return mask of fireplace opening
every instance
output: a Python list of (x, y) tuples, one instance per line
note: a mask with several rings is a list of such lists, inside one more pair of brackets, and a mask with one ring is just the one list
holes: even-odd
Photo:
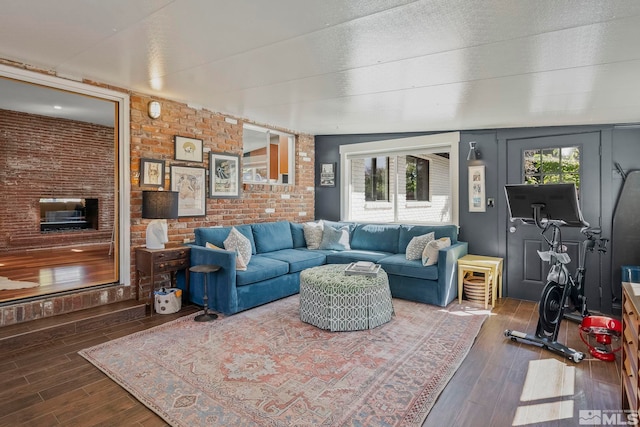
[(40, 212), (40, 233), (63, 232), (78, 230), (98, 230), (98, 199), (86, 198), (42, 198), (39, 200)]

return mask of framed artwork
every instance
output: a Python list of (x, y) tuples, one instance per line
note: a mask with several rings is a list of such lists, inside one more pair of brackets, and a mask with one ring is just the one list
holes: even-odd
[(485, 165), (480, 165), (478, 166), (468, 166), (468, 178), (469, 182), (468, 186), (469, 196), (469, 212), (486, 212), (485, 195)]
[(202, 167), (171, 166), (171, 190), (179, 192), (179, 202), (178, 217), (193, 216), (202, 216), (206, 215), (206, 169)]
[(203, 141), (199, 139), (184, 137), (175, 135), (174, 139), (175, 145), (175, 160), (189, 161), (194, 162), (203, 162)]
[(210, 152), (209, 156), (210, 198), (240, 198), (240, 164), (239, 155), (234, 155), (222, 153), (218, 153)]
[(165, 164), (164, 160), (141, 158), (140, 161), (140, 171), (139, 186), (150, 186), (164, 188), (165, 172)]
[(322, 163), (320, 173), (320, 186), (331, 187), (335, 187), (335, 179), (336, 163)]

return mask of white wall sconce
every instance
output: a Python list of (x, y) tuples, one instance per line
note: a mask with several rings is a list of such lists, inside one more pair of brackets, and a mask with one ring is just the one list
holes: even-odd
[(157, 101), (150, 101), (148, 105), (148, 113), (149, 117), (153, 119), (157, 119), (160, 117), (161, 113), (161, 104)]
[(476, 141), (470, 141), (469, 144), (470, 147), (469, 152), (467, 157), (467, 161), (475, 161), (480, 159), (481, 158), (481, 154), (478, 148), (477, 149), (477, 145)]

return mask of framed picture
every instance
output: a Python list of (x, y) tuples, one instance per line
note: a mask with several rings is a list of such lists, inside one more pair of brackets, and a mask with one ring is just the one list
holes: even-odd
[(179, 192), (179, 202), (178, 217), (193, 216), (202, 216), (206, 215), (206, 169), (202, 167), (171, 166), (171, 190)]
[(239, 156), (230, 154), (210, 152), (209, 158), (210, 198), (240, 198), (240, 171)]
[(335, 187), (335, 179), (336, 163), (322, 163), (320, 173), (320, 186), (331, 187)]
[(203, 141), (200, 139), (191, 138), (179, 136), (174, 136), (175, 148), (175, 160), (189, 161), (194, 162), (203, 162)]
[(164, 160), (141, 158), (140, 161), (140, 171), (139, 186), (150, 186), (164, 188), (165, 174), (165, 164)]
[(468, 166), (469, 194), (469, 212), (486, 212), (485, 197), (485, 168), (484, 164), (479, 166)]

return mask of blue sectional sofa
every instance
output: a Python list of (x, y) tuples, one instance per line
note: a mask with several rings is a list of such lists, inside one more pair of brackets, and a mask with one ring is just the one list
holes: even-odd
[[(467, 254), (468, 243), (457, 241), (457, 227), (453, 225), (434, 226), (416, 225), (353, 223), (324, 221), (325, 226), (348, 227), (351, 250), (308, 249), (302, 224), (283, 221), (240, 225), (234, 227), (251, 242), (252, 255), (245, 271), (236, 270), (236, 251), (206, 248), (207, 242), (222, 249), (232, 227), (199, 228), (195, 230), (195, 242), (191, 247), (191, 265), (212, 264), (221, 266), (221, 270), (210, 274), (208, 279), (210, 308), (229, 315), (298, 293), (300, 272), (304, 269), (330, 263), (347, 264), (356, 261), (370, 261), (380, 264), (388, 274), (391, 292), (394, 297), (441, 306), (445, 306), (457, 297), (457, 259)], [(439, 251), (437, 264), (424, 267), (421, 260), (407, 260), (405, 254), (407, 246), (413, 237), (422, 235), (433, 231), (436, 239), (449, 236), (452, 245)], [(201, 274), (191, 274), (189, 301), (199, 305), (203, 305), (203, 278)]]

